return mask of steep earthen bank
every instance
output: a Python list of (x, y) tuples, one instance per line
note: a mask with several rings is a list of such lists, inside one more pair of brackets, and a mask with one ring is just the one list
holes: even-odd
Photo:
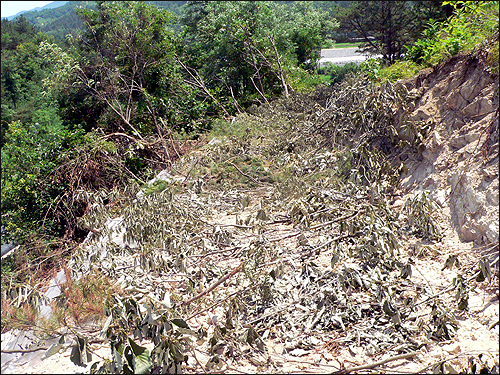
[(430, 125), (430, 131), (424, 142), (425, 148), (420, 155), (409, 158), (406, 162), (408, 170), (400, 185), (405, 194), (423, 190), (432, 193), (452, 227), (457, 233), (461, 241), (468, 242), (474, 241), (474, 245), (486, 245), (498, 242), (499, 228), (499, 194), (498, 171), (499, 154), (498, 119), (498, 73), (492, 73), (486, 61), (488, 51), (483, 49), (474, 53), (456, 56), (439, 66), (421, 71), (418, 76), (405, 82), (409, 91), (417, 97), (414, 109), (408, 119), (415, 121), (422, 121)]

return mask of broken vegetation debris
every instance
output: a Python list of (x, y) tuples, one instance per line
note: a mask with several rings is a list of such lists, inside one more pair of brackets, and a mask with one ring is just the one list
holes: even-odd
[[(391, 205), (394, 189), (403, 168), (393, 158), (403, 152), (418, 152), (429, 128), (402, 119), (416, 101), (403, 84), (386, 83), (376, 86), (363, 76), (311, 94), (294, 94), (237, 117), (235, 122), (248, 130), (238, 137), (228, 134), (220, 136), (226, 140), (206, 145), (174, 162), (170, 172), (174, 178), (105, 193), (90, 194), (82, 190), (76, 198), (86, 201), (89, 208), (78, 224), (91, 231), (68, 265), (74, 279), (98, 272), (113, 280), (124, 292), (107, 295), (101, 333), (109, 342), (112, 360), (93, 363), (91, 372), (172, 372), (229, 371), (240, 363), (252, 363), (265, 372), (277, 371), (281, 365), (270, 352), (270, 343), (280, 343), (283, 355), (297, 356), (340, 344), (353, 352), (372, 357), (410, 358), (429, 343), (450, 340), (459, 328), (457, 315), (467, 310), (469, 290), (477, 283), (492, 279), (492, 270), (486, 258), (473, 267), (457, 269), (457, 258), (447, 261), (442, 271), (456, 272), (455, 278), (438, 293), (416, 276), (418, 268), (409, 253), (408, 238), (424, 241), (429, 246), (443, 236), (433, 214), (438, 209), (429, 194), (416, 195), (401, 206)], [(81, 365), (89, 362), (88, 337), (80, 336), (71, 356)], [(447, 293), (453, 296), (453, 306), (442, 298)], [(175, 171), (190, 171), (187, 175), (175, 176)], [(17, 298), (29, 302), (22, 290)], [(382, 366), (388, 360), (380, 360), (373, 365)], [(151, 342), (154, 349), (148, 349), (143, 342)]]

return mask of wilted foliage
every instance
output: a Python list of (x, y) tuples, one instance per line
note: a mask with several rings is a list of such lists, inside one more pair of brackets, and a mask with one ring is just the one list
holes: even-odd
[[(450, 340), (458, 328), (455, 312), (466, 310), (471, 280), (481, 281), (491, 277), (489, 263), (483, 259), (476, 268), (462, 270), (446, 290), (454, 293), (456, 306), (449, 306), (424, 284), (415, 280), (416, 266), (405, 250), (405, 238), (436, 240), (440, 238), (439, 227), (431, 216), (436, 208), (428, 194), (417, 195), (398, 212), (388, 204), (400, 171), (390, 158), (402, 147), (408, 147), (400, 135), (401, 114), (413, 100), (402, 85), (374, 86), (363, 78), (309, 95), (299, 95), (289, 100), (279, 100), (235, 119), (235, 127), (227, 129), (191, 155), (174, 162), (169, 172), (147, 183), (94, 192), (84, 189), (78, 190), (74, 200), (86, 202), (87, 209), (77, 222), (82, 230), (90, 230), (84, 245), (76, 250), (69, 265), (74, 279), (94, 273), (114, 280), (124, 293), (111, 293), (107, 296), (102, 333), (110, 343), (113, 360), (94, 365), (92, 372), (171, 372), (184, 370), (200, 351), (207, 357), (203, 365), (197, 364), (196, 371), (224, 371), (228, 359), (255, 358), (266, 353), (268, 340), (281, 340), (286, 352), (306, 351), (331, 341), (350, 347), (362, 347), (366, 355), (385, 353), (413, 353), (428, 340)], [(74, 350), (74, 361), (85, 361), (85, 339)], [(195, 330), (191, 328), (191, 319), (204, 315), (210, 323)], [(135, 340), (149, 339), (154, 346), (151, 352)], [(330, 264), (326, 269), (317, 260), (317, 256), (326, 256)], [(445, 267), (454, 271), (458, 258), (446, 262)], [(411, 146), (418, 145), (418, 137), (410, 140)], [(419, 125), (407, 123), (419, 131)]]

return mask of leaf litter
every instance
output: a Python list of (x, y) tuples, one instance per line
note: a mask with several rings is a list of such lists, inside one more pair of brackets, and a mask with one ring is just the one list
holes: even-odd
[[(402, 83), (376, 86), (363, 77), (307, 95), (297, 94), (289, 100), (282, 99), (235, 118), (236, 126), (247, 129), (243, 137), (222, 137), (173, 163), (170, 177), (142, 187), (132, 184), (125, 192), (110, 191), (106, 197), (80, 193), (94, 203), (92, 211), (80, 220), (82, 227), (99, 228), (100, 236), (92, 232), (69, 264), (75, 278), (98, 270), (114, 279), (126, 294), (108, 296), (101, 334), (109, 341), (111, 357), (92, 363), (91, 372), (271, 372), (393, 371), (402, 370), (444, 373), (456, 372), (457, 363), (429, 356), (437, 343), (451, 342), (460, 329), (460, 323), (469, 313), (469, 295), (481, 284), (498, 280), (487, 258), (459, 265), (457, 256), (452, 255), (441, 265), (435, 257), (443, 231), (436, 219), (438, 207), (425, 192), (406, 201), (403, 206), (392, 205), (396, 184), (403, 168), (396, 155), (418, 152), (429, 129), (410, 121), (395, 121), (396, 116), (403, 118), (415, 100)], [(470, 353), (468, 368), (498, 371), (498, 353)], [(74, 352), (78, 361), (87, 361), (86, 339), (79, 337)], [(120, 210), (103, 203), (110, 197), (120, 197)], [(423, 267), (431, 263), (432, 281)], [(400, 367), (387, 367), (398, 362)]]

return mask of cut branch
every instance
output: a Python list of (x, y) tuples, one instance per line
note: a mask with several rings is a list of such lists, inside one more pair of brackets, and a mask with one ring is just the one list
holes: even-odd
[(339, 370), (331, 373), (332, 374), (345, 374), (356, 371), (367, 369), (371, 369), (389, 362), (397, 360), (409, 358), (413, 357), (419, 353), (417, 352), (413, 352), (409, 353), (398, 355), (382, 360), (369, 364), (351, 367), (349, 368)]
[(253, 182), (257, 184), (262, 184), (262, 183), (258, 181), (251, 176), (242, 172), (236, 165), (230, 162), (227, 162), (231, 165), (242, 175), (245, 177), (246, 177), (252, 181)]
[(243, 261), (241, 264), (231, 271), (231, 272), (224, 276), (218, 281), (213, 285), (204, 291), (200, 293), (196, 296), (188, 300), (182, 302), (180, 305), (185, 306), (200, 298), (209, 293), (216, 288), (216, 287), (224, 282), (233, 276), (237, 273), (241, 271), (243, 266)]

